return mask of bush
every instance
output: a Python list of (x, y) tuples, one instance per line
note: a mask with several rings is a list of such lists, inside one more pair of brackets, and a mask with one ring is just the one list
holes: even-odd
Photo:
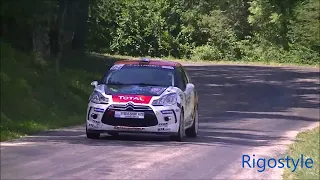
[(209, 60), (207, 61), (221, 60), (223, 58), (223, 54), (219, 51), (219, 49), (214, 46), (206, 45), (202, 46), (197, 47), (193, 50), (191, 59), (196, 60)]
[(280, 46), (274, 44), (256, 35), (255, 38), (248, 38), (242, 41), (238, 44), (241, 54), (241, 59), (245, 61), (251, 61), (249, 62), (257, 61), (262, 62), (291, 63), (302, 64), (315, 65), (319, 64), (320, 58), (318, 53), (308, 48), (298, 44), (291, 44), (289, 50), (284, 50), (284, 48)]
[(280, 62), (282, 60), (283, 56), (283, 50), (281, 47), (277, 47), (271, 43), (261, 38), (253, 38), (251, 39), (243, 40), (238, 44), (240, 49), (241, 55), (242, 60), (253, 62), (251, 61), (267, 62), (272, 61), (276, 62)]
[(290, 46), (290, 51), (286, 53), (286, 62), (289, 62), (301, 64), (318, 65), (320, 64), (320, 57), (319, 52), (317, 52), (306, 47), (298, 44), (294, 44)]

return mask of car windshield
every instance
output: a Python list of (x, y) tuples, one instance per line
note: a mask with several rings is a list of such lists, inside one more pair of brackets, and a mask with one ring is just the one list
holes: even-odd
[(104, 84), (115, 85), (136, 85), (157, 86), (173, 86), (174, 84), (174, 70), (169, 68), (156, 67), (152, 66), (134, 66), (126, 65), (121, 68), (116, 70), (112, 70), (103, 78), (103, 82)]

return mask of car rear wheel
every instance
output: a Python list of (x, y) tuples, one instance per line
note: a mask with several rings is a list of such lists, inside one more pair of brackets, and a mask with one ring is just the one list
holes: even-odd
[(100, 133), (96, 133), (88, 132), (87, 127), (86, 129), (86, 134), (87, 138), (92, 139), (99, 139), (100, 137)]
[(198, 111), (199, 110), (195, 109), (193, 120), (193, 123), (191, 127), (187, 129), (186, 130), (186, 136), (189, 137), (197, 137), (199, 124), (197, 123), (199, 123), (198, 120)]
[(185, 130), (184, 129), (184, 120), (183, 111), (180, 116), (179, 127), (179, 129), (176, 135), (171, 136), (172, 140), (180, 142), (183, 140)]

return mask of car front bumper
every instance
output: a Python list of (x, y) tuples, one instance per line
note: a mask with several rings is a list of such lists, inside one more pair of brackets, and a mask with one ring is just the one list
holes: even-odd
[[(176, 134), (179, 130), (180, 108), (177, 106), (153, 106), (149, 104), (145, 105), (133, 104), (118, 103), (106, 104), (97, 104), (90, 102), (88, 105), (86, 121), (87, 131), (90, 132), (102, 133), (107, 132), (120, 132), (143, 133), (172, 134)], [(130, 111), (145, 112), (145, 119), (132, 119), (114, 118), (114, 111)]]

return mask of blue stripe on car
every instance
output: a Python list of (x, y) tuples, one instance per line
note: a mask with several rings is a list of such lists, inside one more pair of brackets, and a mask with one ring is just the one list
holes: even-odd
[(104, 109), (98, 108), (94, 108), (94, 111), (97, 112), (104, 112)]

